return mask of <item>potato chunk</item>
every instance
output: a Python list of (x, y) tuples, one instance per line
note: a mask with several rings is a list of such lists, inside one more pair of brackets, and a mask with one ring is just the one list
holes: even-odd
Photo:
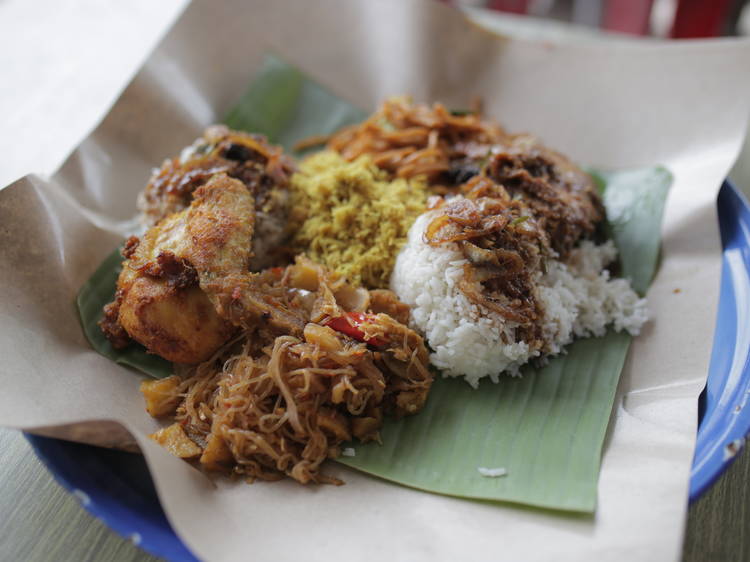
[(219, 471), (226, 470), (231, 463), (233, 459), (232, 453), (222, 437), (219, 434), (213, 433), (208, 436), (207, 444), (200, 458), (201, 465), (206, 469), (212, 471)]
[(172, 454), (180, 458), (192, 458), (197, 457), (202, 454), (202, 449), (187, 436), (179, 423), (175, 423), (167, 427), (163, 428), (148, 436), (161, 445)]
[(319, 346), (324, 351), (332, 352), (343, 351), (343, 344), (336, 332), (327, 326), (322, 326), (312, 323), (307, 323), (304, 329), (304, 335), (306, 342)]
[(152, 417), (161, 417), (174, 414), (181, 398), (177, 392), (177, 390), (182, 380), (179, 376), (173, 375), (167, 378), (156, 380), (144, 380), (140, 386), (140, 390), (144, 397), (147, 411)]

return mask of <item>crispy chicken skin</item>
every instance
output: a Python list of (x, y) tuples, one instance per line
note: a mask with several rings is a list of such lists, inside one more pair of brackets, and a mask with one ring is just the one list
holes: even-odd
[(152, 352), (176, 363), (194, 363), (207, 360), (231, 335), (236, 328), (220, 317), (201, 286), (218, 277), (247, 270), (251, 257), (250, 251), (255, 221), (255, 200), (243, 183), (224, 174), (217, 174), (194, 192), (192, 202), (187, 209), (169, 216), (150, 229), (141, 241), (131, 238), (123, 251), (126, 258), (117, 283), (116, 301), (107, 306), (102, 328), (115, 346), (124, 344), (122, 330)]
[(138, 207), (142, 214), (142, 219), (149, 227), (189, 206), (197, 189), (217, 174), (223, 173), (242, 182), (254, 198), (256, 235), (252, 241), (254, 254), (251, 266), (253, 270), (258, 270), (273, 264), (278, 258), (276, 252), (286, 235), (286, 231), (289, 191), (289, 179), (294, 169), (293, 161), (284, 154), (280, 147), (271, 145), (261, 136), (231, 130), (224, 125), (213, 125), (205, 130), (201, 137), (175, 157), (165, 160), (160, 168), (156, 169), (138, 200)]

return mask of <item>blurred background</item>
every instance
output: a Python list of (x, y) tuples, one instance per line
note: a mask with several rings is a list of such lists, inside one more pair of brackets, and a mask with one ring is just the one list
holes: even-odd
[[(494, 31), (512, 36), (550, 40), (589, 41), (617, 38), (625, 40), (644, 39), (659, 40), (698, 39), (739, 36), (750, 37), (750, 0), (437, 0), (463, 10), (477, 23)], [(750, 127), (742, 150), (730, 174), (730, 179), (750, 198)], [(750, 95), (750, 92), (738, 92), (738, 95)]]
[(750, 3), (746, 0), (443, 0), (449, 4), (471, 8), (482, 8), (509, 14), (542, 18), (599, 29), (604, 31), (662, 38), (704, 38), (720, 36), (750, 35)]
[[(171, 24), (188, 4), (189, 0), (8, 0), (0, 0), (0, 58), (4, 70), (0, 92), (0, 151), (4, 156), (0, 172), (0, 188), (28, 173), (51, 174), (105, 113)], [(647, 40), (661, 40), (726, 36), (750, 36), (750, 0), (433, 0), (462, 9), (478, 24), (505, 35), (554, 41)], [(731, 176), (750, 194), (750, 144), (746, 146)]]

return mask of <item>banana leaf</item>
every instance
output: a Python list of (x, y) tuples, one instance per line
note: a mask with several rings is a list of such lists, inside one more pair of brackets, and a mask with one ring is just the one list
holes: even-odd
[[(475, 390), (459, 379), (437, 378), (425, 409), (416, 416), (386, 422), (382, 432), (382, 444), (353, 444), (339, 462), (389, 481), (435, 493), (481, 500), (513, 502), (552, 509), (589, 513), (594, 511), (602, 448), (619, 378), (632, 338), (625, 334), (609, 333), (603, 337), (579, 340), (542, 368), (525, 367), (521, 378), (505, 377), (497, 384), (485, 381)], [(269, 55), (262, 70), (224, 121), (233, 128), (262, 133), (294, 154), (294, 143), (313, 135), (324, 135), (364, 118), (365, 112), (343, 101), (293, 67)], [(592, 171), (601, 187), (609, 221), (608, 228), (620, 251), (622, 275), (631, 279), (636, 289), (644, 293), (657, 265), (661, 219), (672, 175), (662, 167), (612, 172)], [(134, 345), (122, 351), (112, 349), (97, 327), (102, 307), (112, 298), (120, 259), (116, 253), (109, 257), (81, 290), (78, 303), (84, 330), (93, 347), (105, 356), (158, 378), (171, 372), (169, 364)], [(505, 473), (496, 477), (487, 477), (488, 473)]]

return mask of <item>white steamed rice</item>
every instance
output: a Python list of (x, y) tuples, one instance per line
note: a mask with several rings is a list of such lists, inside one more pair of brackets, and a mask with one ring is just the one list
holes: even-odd
[[(424, 333), (432, 351), (431, 362), (447, 376), (462, 376), (475, 388), (481, 378), (488, 376), (496, 383), (501, 372), (517, 375), (520, 366), (541, 354), (524, 343), (515, 341), (514, 330), (518, 325), (497, 314), (473, 303), (457, 288), (466, 262), (456, 243), (433, 248), (423, 241), (423, 233), (434, 215), (431, 211), (420, 216), (410, 230), (407, 242), (398, 256), (391, 280), (391, 287), (404, 302), (412, 306), (411, 320), (414, 326)], [(538, 295), (545, 312), (543, 332), (552, 354), (557, 354), (576, 337), (603, 335), (607, 326), (636, 335), (648, 317), (645, 299), (639, 298), (626, 279), (611, 279), (604, 267), (616, 259), (617, 251), (611, 240), (599, 246), (585, 240), (570, 255), (565, 263), (555, 260), (547, 260), (547, 274), (539, 274)]]

